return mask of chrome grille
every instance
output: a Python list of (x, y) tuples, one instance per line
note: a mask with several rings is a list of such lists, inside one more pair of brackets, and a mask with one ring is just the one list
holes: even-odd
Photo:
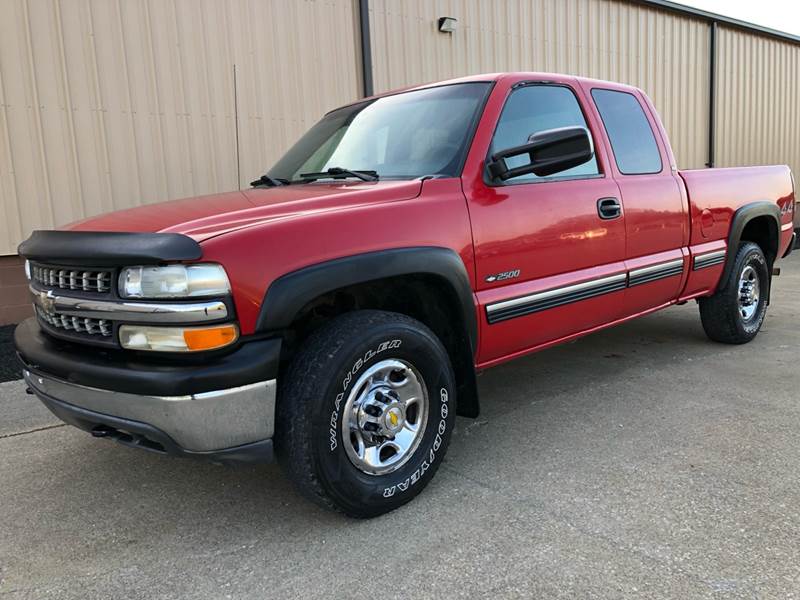
[(111, 320), (69, 316), (54, 312), (49, 312), (44, 310), (38, 306), (35, 307), (38, 318), (45, 323), (57, 329), (92, 336), (111, 337), (113, 327)]
[(100, 270), (89, 270), (33, 264), (31, 268), (31, 277), (38, 284), (45, 287), (105, 294), (111, 291), (112, 271)]

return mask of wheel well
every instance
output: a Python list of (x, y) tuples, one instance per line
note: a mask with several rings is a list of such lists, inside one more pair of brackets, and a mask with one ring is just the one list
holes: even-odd
[(776, 259), (779, 242), (773, 217), (767, 216), (761, 216), (754, 218), (748, 222), (743, 229), (740, 241), (749, 241), (758, 244), (764, 253), (771, 268)]
[(434, 275), (413, 274), (385, 278), (343, 287), (318, 296), (306, 304), (299, 310), (285, 334), (281, 362), (287, 364), (305, 339), (323, 324), (336, 316), (352, 311), (366, 309), (383, 310), (405, 314), (423, 323), (433, 331), (441, 341), (450, 356), (457, 383), (458, 403), (458, 415), (476, 417), (479, 411), (475, 369), (470, 340), (461, 315), (461, 308), (456, 293), (445, 279)]

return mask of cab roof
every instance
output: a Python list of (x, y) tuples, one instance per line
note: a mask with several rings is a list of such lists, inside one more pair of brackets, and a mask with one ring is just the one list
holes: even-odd
[(518, 72), (503, 72), (479, 74), (393, 89), (348, 103), (332, 110), (336, 110), (368, 101), (405, 92), (455, 84), (478, 82), (498, 82), (508, 79), (518, 81), (549, 81), (554, 82), (577, 81), (592, 87), (601, 87), (629, 91), (640, 91), (637, 87), (615, 82), (557, 73), (520, 71)]

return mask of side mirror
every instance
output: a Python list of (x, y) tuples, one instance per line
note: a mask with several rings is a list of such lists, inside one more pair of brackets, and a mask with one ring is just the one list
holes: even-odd
[[(503, 180), (530, 173), (543, 177), (567, 170), (591, 160), (594, 154), (592, 141), (587, 128), (577, 126), (552, 129), (535, 133), (529, 136), (527, 144), (503, 150), (493, 154), (488, 164), (489, 172), (493, 178)], [(528, 156), (528, 163), (513, 167), (509, 167), (507, 159), (524, 155)]]

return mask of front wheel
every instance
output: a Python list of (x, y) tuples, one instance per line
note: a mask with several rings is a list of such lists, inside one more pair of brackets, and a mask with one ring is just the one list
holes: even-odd
[(766, 314), (768, 293), (770, 284), (768, 263), (760, 247), (752, 242), (743, 242), (739, 247), (731, 270), (726, 280), (720, 282), (717, 292), (713, 296), (700, 299), (699, 303), (702, 325), (708, 337), (715, 341), (732, 344), (740, 344), (748, 342), (756, 336), (762, 325)]
[(427, 485), (443, 459), (455, 422), (455, 392), (454, 377), (448, 354), (437, 337), (423, 324), (404, 315), (380, 311), (356, 311), (333, 319), (309, 337), (290, 365), (279, 397), (276, 434), (276, 448), (279, 459), (290, 477), (304, 495), (317, 503), (355, 517), (373, 517), (392, 510), (409, 501)]

